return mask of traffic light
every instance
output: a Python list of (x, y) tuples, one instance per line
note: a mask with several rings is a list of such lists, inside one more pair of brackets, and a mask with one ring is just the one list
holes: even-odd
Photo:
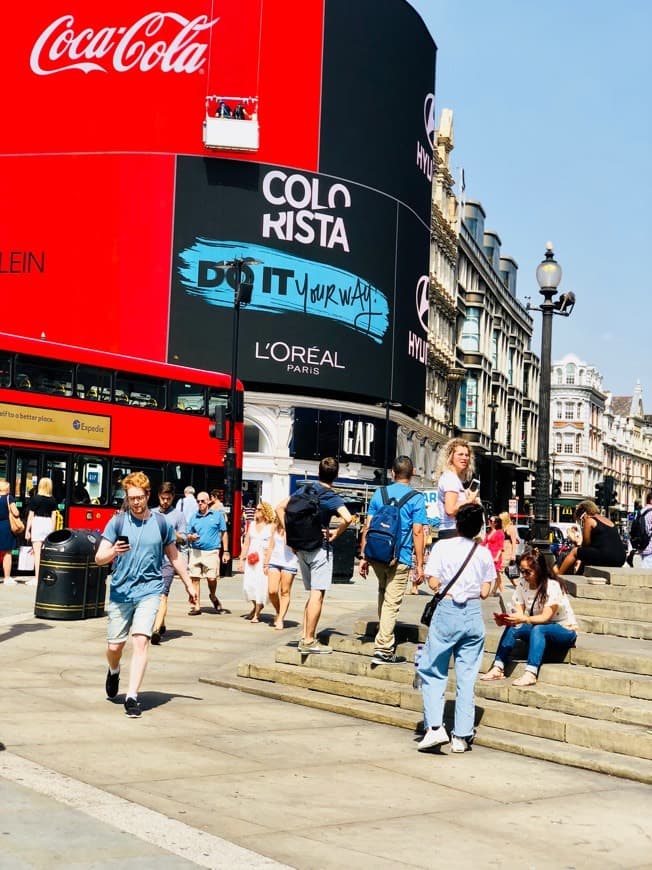
[(605, 499), (605, 487), (604, 482), (598, 482), (595, 487), (595, 499), (596, 503), (600, 506), (604, 505)]
[(225, 415), (226, 409), (224, 405), (216, 404), (209, 416), (213, 422), (209, 426), (209, 437), (224, 440), (225, 436)]
[(561, 495), (562, 488), (561, 481), (555, 478), (552, 482), (552, 499), (560, 499)]
[(617, 504), (618, 502), (618, 496), (616, 491), (615, 490), (611, 490), (609, 500), (609, 505), (612, 506)]

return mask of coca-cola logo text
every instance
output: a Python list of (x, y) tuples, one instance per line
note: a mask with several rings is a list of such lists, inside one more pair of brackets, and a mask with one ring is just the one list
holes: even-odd
[(163, 72), (184, 73), (191, 74), (196, 72), (206, 63), (207, 43), (198, 41), (198, 35), (211, 29), (220, 18), (211, 20), (204, 14), (191, 20), (174, 12), (153, 12), (143, 16), (130, 26), (74, 29), (75, 21), (73, 15), (64, 15), (54, 21), (43, 31), (34, 44), (30, 57), (30, 67), (35, 74), (42, 76), (75, 69), (88, 73), (93, 71), (108, 72), (112, 69), (120, 74), (135, 69), (147, 72), (157, 67)]

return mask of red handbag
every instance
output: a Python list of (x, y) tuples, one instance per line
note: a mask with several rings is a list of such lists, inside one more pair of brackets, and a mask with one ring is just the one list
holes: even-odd
[(254, 565), (258, 563), (260, 558), (258, 553), (256, 552), (252, 552), (247, 555), (247, 563), (250, 565)]

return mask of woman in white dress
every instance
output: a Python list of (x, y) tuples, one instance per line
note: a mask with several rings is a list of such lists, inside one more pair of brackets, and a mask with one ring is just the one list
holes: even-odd
[(252, 602), (252, 609), (246, 617), (253, 623), (260, 623), (259, 615), (268, 599), (268, 582), (264, 567), (266, 553), (272, 536), (274, 525), (274, 512), (270, 504), (261, 501), (256, 508), (253, 521), (249, 526), (245, 538), (241, 557), (243, 562), (244, 568), (243, 588), (245, 599)]
[(284, 619), (289, 607), (291, 587), (298, 570), (298, 560), (293, 550), (287, 546), (284, 529), (277, 515), (273, 532), (266, 552), (264, 569), (267, 573), (269, 598), (276, 611), (276, 616), (274, 622), (274, 628), (281, 631), (284, 627)]

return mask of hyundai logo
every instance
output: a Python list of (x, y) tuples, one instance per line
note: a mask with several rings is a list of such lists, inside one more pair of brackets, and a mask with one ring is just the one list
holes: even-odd
[(416, 291), (416, 305), (417, 315), (423, 329), (427, 334), (428, 330), (429, 291), (429, 276), (423, 275), (417, 280)]
[(426, 96), (424, 103), (424, 125), (427, 138), (434, 152), (435, 144), (435, 116), (434, 112), (435, 106), (435, 99), (434, 94), (430, 93)]

